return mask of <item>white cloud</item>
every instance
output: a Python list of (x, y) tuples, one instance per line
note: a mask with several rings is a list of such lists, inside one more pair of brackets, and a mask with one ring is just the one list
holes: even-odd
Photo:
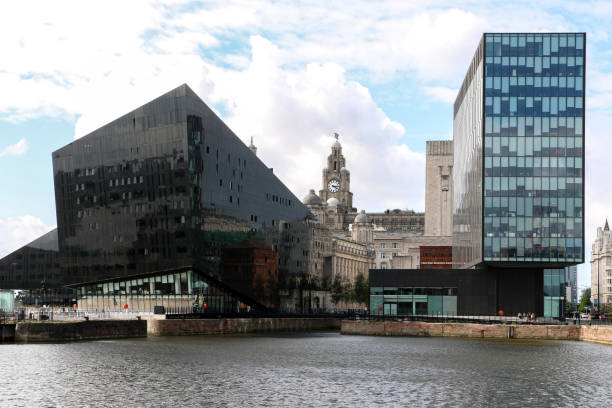
[(568, 28), (565, 20), (558, 12), (502, 5), (491, 8), (454, 2), (402, 1), (375, 3), (358, 0), (336, 7), (323, 0), (305, 3), (227, 0), (196, 7), (179, 2), (142, 1), (115, 1), (93, 2), (71, 1), (59, 5), (49, 2), (13, 2), (0, 13), (0, 48), (5, 56), (0, 73), (0, 86), (4, 97), (0, 99), (0, 120), (18, 121), (44, 115), (68, 117), (73, 120), (84, 113), (97, 112), (77, 121), (76, 136), (93, 130), (130, 109), (184, 82), (201, 83), (204, 61), (221, 66), (245, 67), (249, 36), (263, 33), (277, 45), (279, 65), (298, 67), (312, 63), (335, 63), (349, 70), (357, 70), (372, 81), (389, 81), (397, 73), (409, 73), (442, 85), (457, 86), (468, 65), (482, 32), (494, 27), (497, 32), (506, 28), (529, 30), (536, 20), (539, 27), (553, 29)]
[[(587, 98), (587, 203), (586, 208), (587, 254), (595, 231), (611, 202), (609, 179), (600, 175), (610, 174), (608, 139), (611, 95), (609, 41), (612, 24), (610, 5), (600, 1), (585, 7), (554, 1), (539, 2), (524, 1), (485, 3), (469, 1), (397, 1), (373, 2), (357, 0), (336, 5), (325, 0), (302, 3), (231, 0), (208, 2), (199, 9), (179, 1), (162, 4), (157, 1), (73, 2), (10, 2), (0, 12), (0, 47), (4, 54), (0, 71), (0, 120), (20, 121), (42, 116), (59, 116), (76, 121), (75, 136), (81, 136), (186, 81), (207, 101), (226, 103), (229, 123), (244, 140), (254, 134), (262, 156), (299, 196), (306, 193), (308, 188), (319, 187), (323, 152), (328, 151), (331, 131), (340, 131), (351, 172), (357, 206), (368, 209), (401, 206), (422, 208), (424, 157), (397, 143), (404, 130), (380, 110), (363, 83), (390, 82), (413, 76), (432, 98), (452, 103), (450, 90), (459, 86), (483, 31), (562, 31), (589, 30)], [(347, 71), (364, 79), (362, 84), (352, 81)], [(265, 33), (268, 42), (255, 35)], [(246, 40), (253, 37), (252, 49)]]
[(26, 153), (29, 147), (25, 138), (21, 138), (17, 143), (10, 145), (6, 147), (0, 151), (0, 157), (7, 156), (15, 156), (22, 155)]
[(5, 256), (53, 229), (56, 227), (47, 225), (40, 219), (30, 215), (11, 217), (0, 219), (0, 258)]
[(279, 65), (280, 57), (278, 48), (262, 37), (252, 37), (252, 60), (245, 71), (211, 69), (210, 80), (216, 85), (210, 97), (215, 101), (224, 103), (228, 111), (227, 123), (246, 143), (253, 134), (260, 158), (302, 199), (311, 187), (318, 191), (321, 187), (321, 172), (331, 148), (333, 131), (340, 133), (348, 168), (351, 173), (351, 185), (356, 206), (370, 210), (410, 207), (423, 209), (424, 155), (412, 151), (405, 145), (398, 145), (398, 140), (404, 133), (403, 126), (389, 119), (373, 100), (368, 90), (356, 82), (347, 80), (343, 68), (333, 63), (323, 64), (313, 63), (296, 70), (284, 70)]
[(453, 104), (457, 95), (458, 90), (440, 86), (429, 86), (424, 88), (425, 92), (429, 95), (438, 100), (448, 104)]

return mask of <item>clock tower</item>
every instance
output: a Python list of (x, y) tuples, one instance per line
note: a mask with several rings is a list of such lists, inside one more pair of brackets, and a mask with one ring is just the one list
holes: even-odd
[(350, 173), (346, 168), (346, 163), (345, 158), (342, 154), (342, 147), (339, 141), (339, 134), (334, 133), (335, 141), (332, 146), (331, 153), (328, 157), (327, 162), (327, 168), (324, 168), (322, 174), (322, 188), (319, 193), (319, 197), (324, 201), (334, 198), (338, 199), (338, 205), (344, 207), (347, 211), (352, 212), (357, 211), (353, 206), (353, 194), (350, 190)]

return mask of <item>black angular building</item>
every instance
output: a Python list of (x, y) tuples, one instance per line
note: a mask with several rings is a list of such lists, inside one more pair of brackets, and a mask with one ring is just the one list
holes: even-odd
[[(289, 289), (307, 270), (307, 264), (294, 254), (305, 254), (308, 245), (307, 220), (310, 214), (306, 208), (273, 173), (217, 116), (187, 85), (183, 85), (52, 153), (57, 217), (56, 248), (58, 272), (55, 281), (79, 290), (79, 308), (112, 310), (127, 306), (133, 310), (150, 310), (160, 305), (186, 311), (192, 307), (213, 311), (237, 311), (243, 308), (278, 309), (280, 289)], [(259, 248), (270, 248), (273, 260), (265, 259), (270, 268), (257, 268), (229, 258), (224, 248), (247, 239)]]
[(0, 288), (13, 289), (37, 289), (42, 287), (43, 285), (48, 288), (58, 288), (62, 286), (62, 281), (60, 273), (59, 258), (59, 250), (57, 229), (54, 229), (6, 256), (0, 260)]

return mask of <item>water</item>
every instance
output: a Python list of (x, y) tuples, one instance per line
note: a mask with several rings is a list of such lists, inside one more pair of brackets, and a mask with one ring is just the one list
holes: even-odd
[(390, 338), (340, 335), (336, 333), (318, 333), (303, 335), (218, 337), (208, 336), (155, 338), (58, 344), (0, 345), (0, 406), (50, 407), (85, 406), (97, 407), (154, 406), (228, 406), (251, 407), (299, 406), (364, 407), (381, 405), (398, 406), (609, 406), (612, 395), (612, 347), (580, 342), (548, 342), (496, 341), (438, 338)]

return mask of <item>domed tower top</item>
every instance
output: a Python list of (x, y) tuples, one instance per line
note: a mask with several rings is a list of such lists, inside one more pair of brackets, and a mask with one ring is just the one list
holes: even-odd
[(355, 223), (370, 223), (369, 218), (365, 212), (365, 210), (361, 210), (359, 214), (355, 217), (354, 222)]
[(320, 205), (323, 203), (322, 202), (321, 198), (316, 195), (314, 189), (310, 189), (308, 194), (304, 197), (303, 201), (302, 201), (304, 205)]
[(327, 201), (332, 197), (337, 199), (340, 205), (349, 211), (357, 211), (353, 207), (353, 195), (350, 189), (350, 173), (346, 168), (346, 161), (342, 151), (342, 147), (339, 141), (339, 134), (334, 131), (334, 136), (335, 140), (331, 147), (331, 153), (327, 159), (327, 166), (323, 169), (322, 176), (322, 188), (319, 192), (319, 196), (323, 201)]
[(351, 236), (353, 240), (359, 242), (367, 244), (371, 244), (373, 241), (373, 235), (374, 227), (369, 218), (366, 214), (364, 210), (361, 210), (359, 214), (355, 218), (353, 223), (351, 227)]
[(332, 149), (341, 149), (341, 145), (339, 141), (339, 134), (336, 132), (334, 132), (334, 135), (335, 141), (332, 146)]

